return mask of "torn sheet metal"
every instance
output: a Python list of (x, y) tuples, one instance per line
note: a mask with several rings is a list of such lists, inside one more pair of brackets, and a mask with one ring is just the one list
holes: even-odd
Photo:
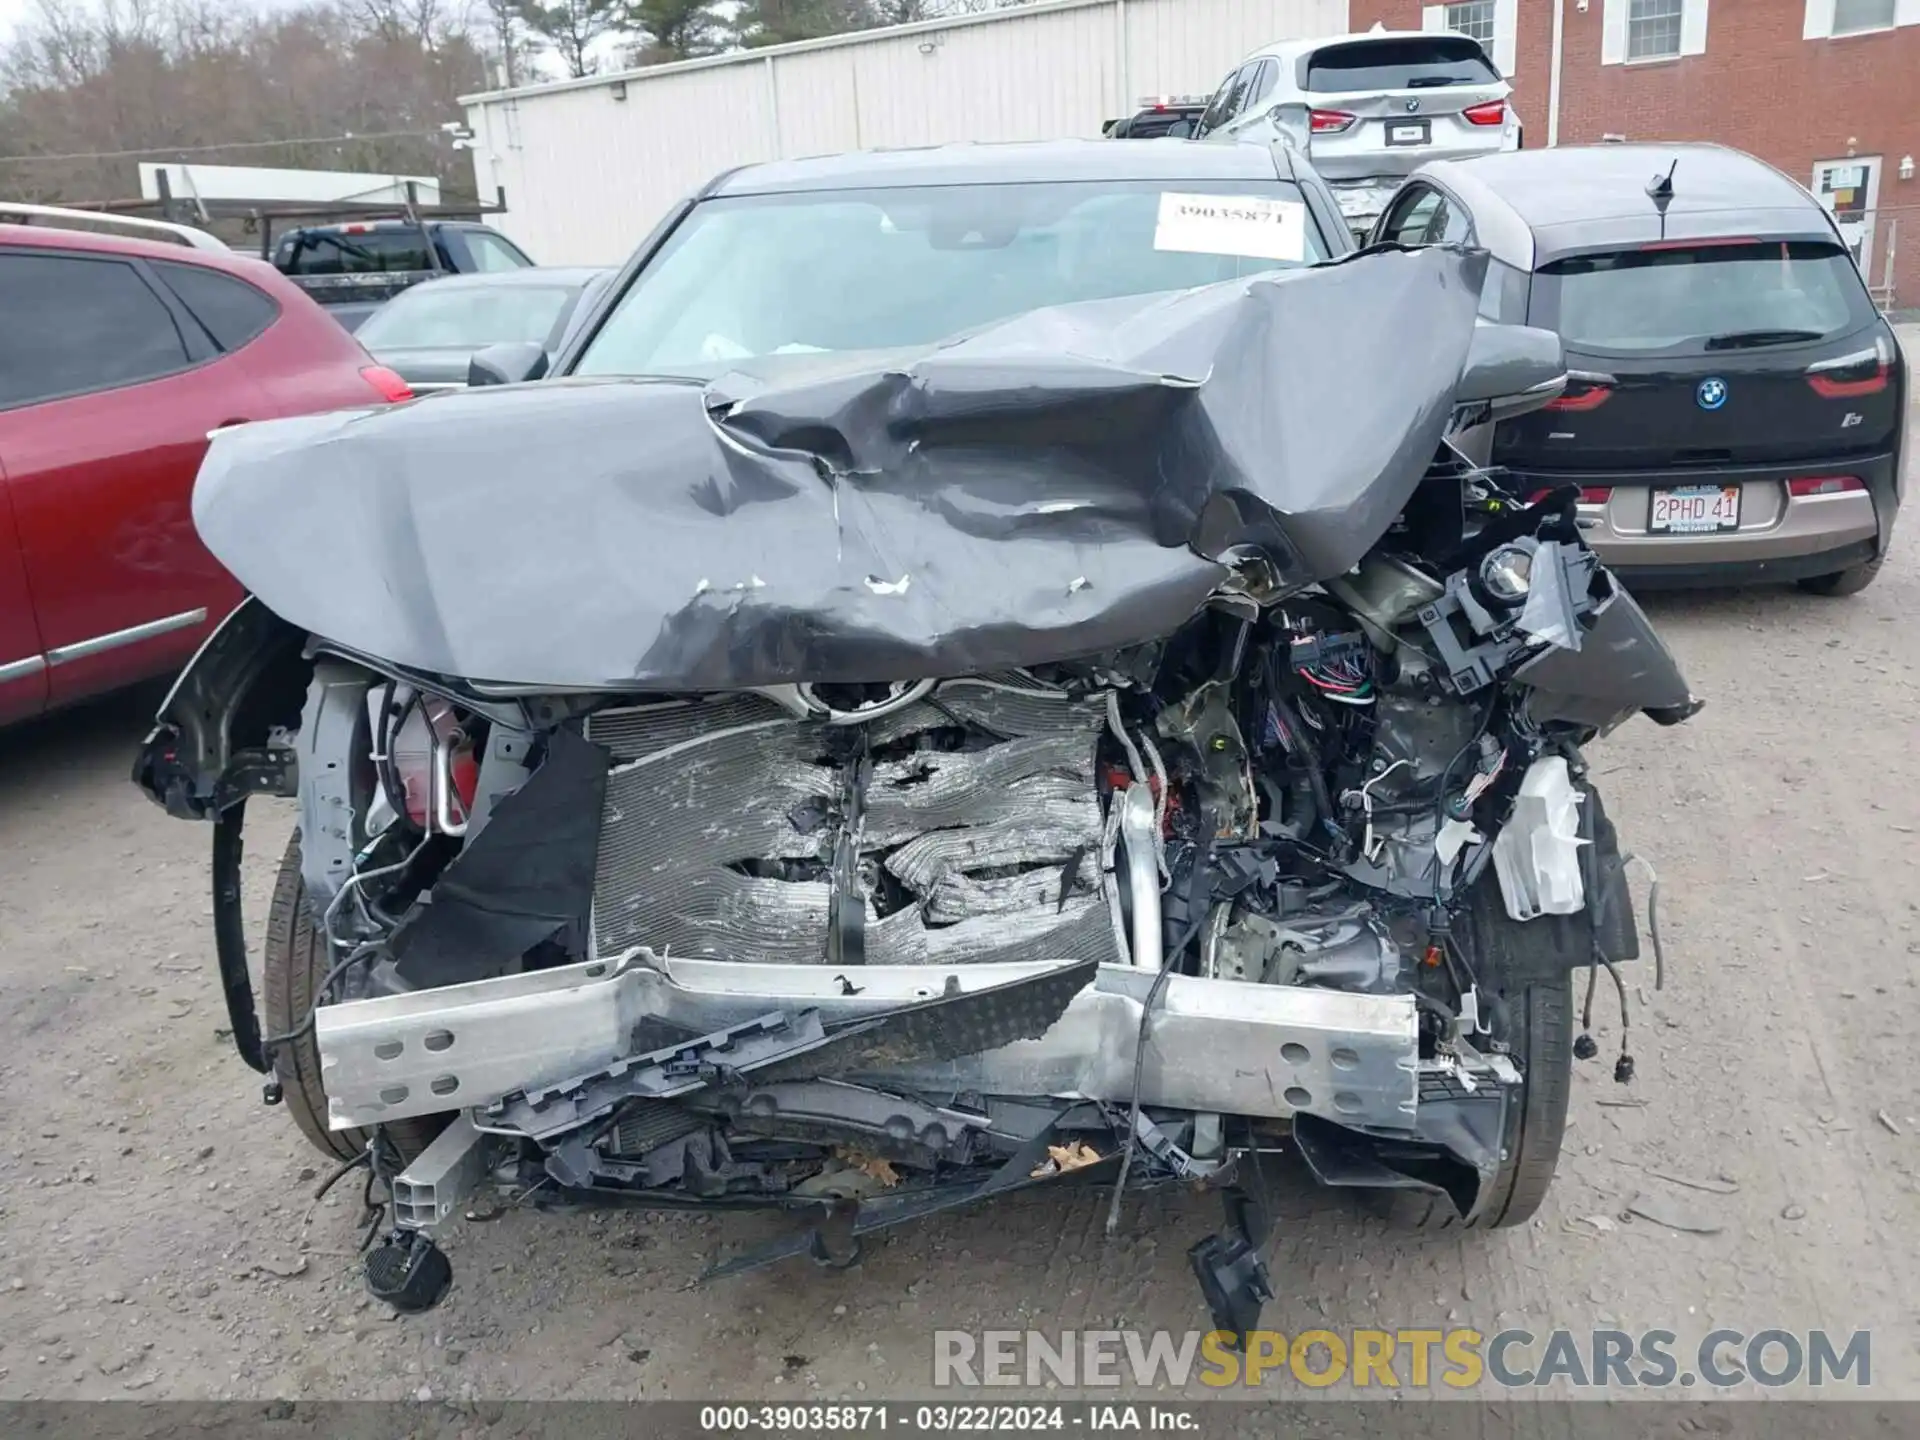
[(429, 987), (502, 975), (517, 968), (529, 948), (567, 932), (583, 936), (591, 904), (608, 757), (604, 750), (561, 728), (547, 736), (545, 760), (521, 788), (501, 799), (490, 821), (447, 866), (422, 904), (395, 932), (392, 944), (398, 977), (413, 987)]
[(558, 382), (439, 395), (429, 403), (240, 426), (213, 441), (194, 496), (195, 525), (212, 552), (277, 615), (337, 643), (423, 672), (555, 688), (723, 689), (982, 673), (1110, 650), (1160, 637), (1226, 579), (1236, 551), (1258, 547), (1292, 586), (1346, 573), (1402, 510), (1442, 439), (1473, 335), (1485, 255), (1438, 248), (1377, 253), (1198, 289), (1041, 309), (915, 352), (762, 357), (710, 378)]
[[(1103, 819), (1095, 782), (1096, 741), (1107, 723), (1105, 701), (969, 679), (946, 682), (920, 702), (873, 722), (870, 740), (892, 744), (964, 721), (993, 733), (993, 742), (969, 751), (920, 750), (870, 765), (846, 888), (847, 902), (859, 911), (868, 965), (1119, 958), (1099, 871)], [(851, 754), (831, 723), (797, 722), (773, 699), (751, 692), (700, 702), (666, 702), (600, 711), (588, 721), (588, 736), (618, 757), (607, 787), (594, 906), (596, 953), (609, 956), (643, 943), (671, 955), (769, 963), (835, 963), (829, 944), (834, 887), (829, 865), (849, 794)]]

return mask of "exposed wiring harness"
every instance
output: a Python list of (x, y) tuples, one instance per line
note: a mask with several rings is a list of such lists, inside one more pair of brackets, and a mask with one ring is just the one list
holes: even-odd
[(1371, 705), (1375, 699), (1373, 679), (1363, 651), (1318, 660), (1313, 664), (1294, 667), (1297, 675), (1320, 693), (1322, 698), (1335, 703), (1358, 706)]
[[(1614, 1072), (1616, 1082), (1624, 1084), (1632, 1080), (1636, 1068), (1629, 1047), (1629, 1004), (1625, 985), (1615, 963), (1595, 951), (1589, 963), (1589, 979), (1581, 1015), (1581, 1033), (1575, 1042), (1575, 1056), (1582, 1059), (1592, 1058), (1598, 1048), (1591, 1035), (1593, 1005), (1599, 968), (1604, 966), (1615, 985), (1621, 1016), (1621, 1045)], [(1654, 952), (1655, 991), (1664, 989), (1664, 948), (1659, 928), (1658, 913), (1659, 882), (1657, 873), (1650, 862), (1634, 854), (1622, 855), (1622, 867), (1637, 862), (1645, 868), (1650, 878), (1647, 912), (1647, 921)]]
[[(352, 966), (386, 950), (384, 939), (360, 943), (331, 965), (315, 990), (304, 1018), (293, 1029), (264, 1037), (261, 1042), (262, 1051), (270, 1063), (276, 1048), (294, 1043), (312, 1032), (319, 1007), (328, 1002), (334, 985)], [(432, 836), (424, 836), (404, 858), (392, 864), (368, 871), (356, 871), (342, 886), (324, 913), (322, 926), (330, 954), (346, 945), (334, 933), (334, 920), (346, 896), (367, 881), (402, 871), (409, 867), (425, 848)]]

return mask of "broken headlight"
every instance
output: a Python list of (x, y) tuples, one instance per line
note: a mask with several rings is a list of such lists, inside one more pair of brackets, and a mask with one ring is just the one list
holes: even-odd
[(1517, 604), (1526, 597), (1531, 587), (1533, 554), (1530, 548), (1512, 544), (1499, 547), (1486, 556), (1480, 567), (1479, 578), (1493, 600), (1505, 606)]

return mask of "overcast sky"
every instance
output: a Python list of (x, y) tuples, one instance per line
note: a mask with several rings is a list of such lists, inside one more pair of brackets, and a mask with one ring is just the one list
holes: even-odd
[(0, 0), (0, 41), (9, 38), (16, 23), (28, 10), (31, 0)]

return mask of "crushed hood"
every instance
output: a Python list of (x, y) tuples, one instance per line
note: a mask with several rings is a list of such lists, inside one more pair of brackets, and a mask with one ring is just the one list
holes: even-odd
[(340, 645), (421, 671), (555, 688), (725, 689), (795, 682), (881, 681), (978, 673), (1096, 653), (1168, 634), (1222, 583), (1234, 552), (1257, 548), (1292, 586), (1351, 569), (1399, 514), (1441, 442), (1473, 335), (1485, 255), (1433, 248), (1369, 253), (1340, 263), (1182, 292), (1041, 309), (910, 354), (770, 357), (712, 379), (563, 381), (441, 395), (412, 405), (259, 424), (224, 432), (212, 443), (194, 494), (194, 521), (211, 552), (275, 613)]

